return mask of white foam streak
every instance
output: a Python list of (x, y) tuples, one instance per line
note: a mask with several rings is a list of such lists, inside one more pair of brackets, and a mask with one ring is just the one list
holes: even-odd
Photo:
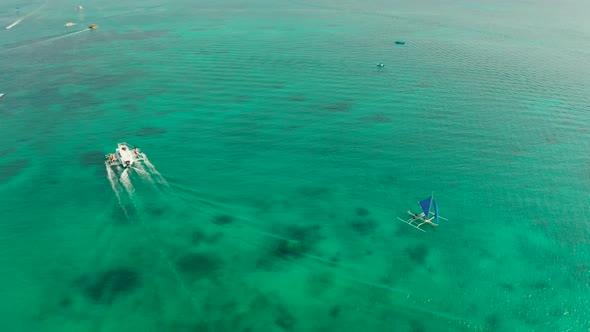
[(148, 168), (149, 171), (153, 174), (154, 174), (159, 183), (160, 183), (168, 187), (169, 185), (162, 175), (158, 172), (153, 164), (152, 164), (144, 153), (142, 153), (142, 157), (144, 161), (144, 162)]
[(147, 172), (141, 163), (137, 162), (133, 168), (143, 179), (151, 183), (154, 183), (154, 181), (150, 173)]
[(113, 190), (114, 191), (120, 206), (123, 210), (126, 216), (127, 217), (128, 217), (128, 213), (123, 204), (119, 193), (117, 189), (117, 185), (116, 184), (117, 178), (114, 172), (107, 162), (105, 162), (105, 164), (107, 171), (107, 176)]
[(7, 25), (6, 29), (10, 29), (15, 26), (19, 24), (24, 18), (21, 18), (19, 19), (8, 26)]
[(130, 197), (133, 197), (134, 189), (133, 184), (132, 184), (128, 174), (129, 170), (130, 169), (125, 169), (122, 173), (120, 177), (120, 180)]

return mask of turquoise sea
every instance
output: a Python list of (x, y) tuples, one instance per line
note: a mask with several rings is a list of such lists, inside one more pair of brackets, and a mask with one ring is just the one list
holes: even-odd
[[(590, 9), (587, 1), (347, 0), (92, 1), (34, 0), (18, 3), (3, 2), (0, 7), (0, 132), (0, 331), (363, 331), (588, 331), (590, 327), (590, 78)], [(399, 221), (433, 192), (445, 220), (423, 233)], [(106, 168), (103, 156), (114, 151), (120, 141), (139, 147), (150, 160), (128, 171)]]

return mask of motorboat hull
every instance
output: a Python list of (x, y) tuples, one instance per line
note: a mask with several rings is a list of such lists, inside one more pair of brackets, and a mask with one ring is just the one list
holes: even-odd
[(131, 167), (134, 161), (134, 157), (133, 153), (126, 144), (119, 144), (117, 149), (116, 152), (116, 156), (119, 161), (123, 167)]
[(131, 147), (126, 143), (118, 143), (115, 153), (106, 155), (107, 161), (110, 165), (118, 165), (124, 168), (129, 168), (137, 161), (142, 159), (143, 154), (136, 148)]

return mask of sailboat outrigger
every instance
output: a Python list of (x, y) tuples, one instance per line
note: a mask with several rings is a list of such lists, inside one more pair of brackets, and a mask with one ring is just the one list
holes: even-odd
[[(414, 213), (410, 210), (406, 212), (413, 217), (407, 220), (397, 217), (397, 219), (423, 232), (427, 232), (424, 229), (420, 228), (422, 225), (427, 224), (434, 226), (439, 226), (439, 219), (449, 220), (439, 215), (439, 210), (436, 201), (434, 201), (433, 194), (431, 196), (423, 200), (418, 202), (423, 212), (419, 214)], [(433, 206), (433, 212), (431, 209)]]

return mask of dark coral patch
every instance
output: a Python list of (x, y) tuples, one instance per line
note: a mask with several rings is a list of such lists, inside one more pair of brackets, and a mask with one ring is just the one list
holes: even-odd
[(324, 187), (305, 186), (298, 189), (298, 193), (309, 198), (315, 198), (327, 195), (332, 191), (328, 188)]
[(16, 151), (16, 149), (13, 145), (12, 147), (6, 149), (0, 150), (0, 158), (1, 158), (10, 154)]
[(137, 136), (148, 137), (152, 137), (161, 135), (167, 133), (167, 129), (153, 127), (147, 126), (148, 127), (143, 127), (139, 129), (136, 133)]
[(105, 158), (105, 154), (101, 151), (97, 150), (93, 150), (82, 154), (80, 157), (80, 161), (81, 165), (85, 167), (89, 167), (99, 165), (103, 165), (104, 163), (103, 162)]
[(374, 220), (370, 219), (353, 219), (350, 224), (353, 229), (358, 233), (362, 235), (367, 235), (373, 233), (377, 227), (377, 223)]
[(296, 324), (296, 320), (294, 316), (286, 310), (283, 306), (279, 305), (277, 308), (276, 315), (275, 324), (280, 327), (286, 330), (292, 330)]
[(386, 123), (391, 122), (391, 119), (388, 117), (384, 115), (380, 114), (376, 114), (367, 118), (365, 119), (369, 122), (376, 123)]
[(357, 208), (356, 211), (357, 216), (364, 217), (368, 216), (370, 213), (370, 211), (368, 209), (364, 208), (360, 207), (362, 208)]
[(205, 243), (206, 244), (212, 244), (216, 243), (223, 234), (219, 232), (212, 235), (208, 235), (208, 234), (201, 230), (196, 230), (191, 233), (190, 237), (190, 241), (194, 246), (198, 246)]
[(305, 96), (303, 95), (291, 95), (290, 97), (289, 95), (289, 100), (294, 101), (303, 101), (305, 100)]
[(408, 248), (405, 250), (411, 259), (413, 261), (420, 264), (424, 264), (429, 251), (427, 246), (423, 244), (420, 244), (414, 247)]
[(225, 225), (233, 223), (235, 219), (233, 216), (222, 214), (223, 215), (218, 215), (213, 218), (213, 223), (217, 225)]
[(308, 252), (322, 239), (320, 232), (322, 227), (318, 225), (308, 226), (297, 226), (289, 226), (284, 235), (285, 239), (272, 240), (274, 241), (271, 246), (270, 255), (267, 257), (263, 257), (258, 261), (258, 266), (270, 269), (276, 268), (275, 263), (284, 259), (299, 256)]
[(352, 110), (353, 108), (354, 101), (350, 100), (352, 101), (348, 101), (330, 104), (324, 106), (324, 109), (329, 112), (347, 112)]
[(134, 204), (129, 203), (122, 206), (117, 205), (112, 212), (111, 216), (114, 221), (118, 224), (124, 225), (129, 224), (131, 220), (137, 216), (137, 210)]
[(196, 246), (200, 245), (202, 243), (207, 240), (207, 236), (203, 231), (199, 230), (196, 230), (192, 232), (191, 237), (191, 243)]
[(210, 278), (220, 271), (222, 263), (220, 259), (214, 255), (202, 253), (189, 253), (182, 256), (177, 260), (175, 264), (178, 269), (184, 273), (188, 274), (197, 279)]
[(58, 304), (62, 307), (67, 308), (71, 307), (72, 303), (72, 299), (69, 297), (65, 297), (61, 299)]
[(315, 244), (322, 238), (320, 233), (321, 231), (321, 225), (317, 224), (316, 225), (304, 226), (295, 225), (287, 227), (287, 237), (293, 240), (301, 241), (302, 242), (307, 243), (311, 245)]
[(239, 103), (243, 103), (247, 102), (251, 100), (251, 98), (247, 96), (240, 96), (235, 98), (234, 97), (234, 101)]
[(140, 273), (133, 269), (125, 267), (118, 267), (101, 273), (89, 279), (82, 279), (83, 294), (91, 300), (97, 303), (110, 304), (118, 298), (122, 296), (130, 293), (137, 289), (141, 284), (141, 277)]
[(329, 311), (329, 316), (335, 318), (339, 316), (341, 311), (341, 307), (338, 305), (334, 305)]
[(424, 327), (420, 322), (416, 320), (412, 320), (410, 323), (410, 332), (424, 332), (426, 331)]
[(309, 295), (315, 297), (327, 291), (332, 287), (334, 283), (333, 276), (328, 273), (311, 273), (307, 281), (306, 287)]
[(161, 205), (153, 204), (151, 204), (145, 208), (147, 212), (151, 215), (155, 217), (160, 217), (164, 215), (169, 209), (168, 207)]
[(126, 110), (131, 112), (135, 112), (139, 110), (139, 107), (137, 105), (133, 104), (126, 104), (121, 107)]
[(17, 176), (18, 174), (30, 164), (30, 160), (26, 159), (19, 159), (0, 165), (0, 183), (6, 182), (13, 177)]
[(485, 325), (488, 331), (495, 331), (499, 329), (501, 324), (501, 316), (496, 313), (486, 316), (484, 320), (485, 321)]

